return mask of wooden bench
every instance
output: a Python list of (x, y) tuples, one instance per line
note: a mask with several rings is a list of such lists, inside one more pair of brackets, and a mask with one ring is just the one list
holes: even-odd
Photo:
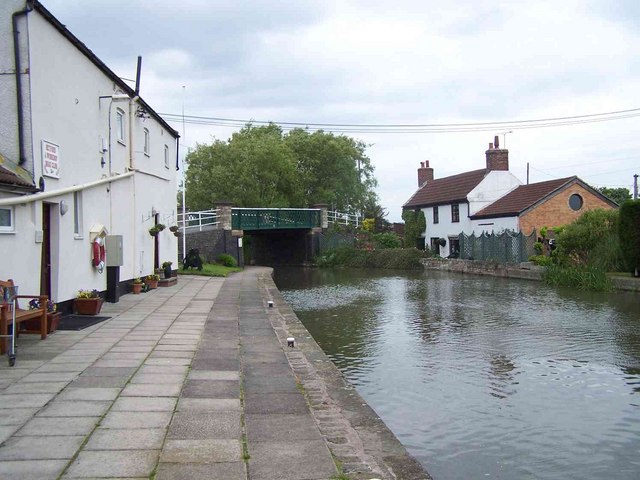
[[(47, 337), (47, 305), (48, 297), (44, 295), (30, 296), (32, 295), (18, 295), (15, 302), (16, 308), (15, 316), (16, 326), (16, 335), (19, 328), (19, 324), (24, 321), (29, 320), (39, 320), (40, 326), (39, 332), (42, 340)], [(2, 303), (0, 306), (0, 335), (9, 335), (9, 326), (12, 325), (12, 316), (11, 303), (4, 303), (4, 287), (14, 287), (14, 280), (10, 279), (6, 281), (0, 280), (0, 300)], [(34, 309), (23, 309), (19, 308), (18, 299), (39, 299), (40, 308)], [(0, 354), (7, 353), (9, 338), (0, 338)]]

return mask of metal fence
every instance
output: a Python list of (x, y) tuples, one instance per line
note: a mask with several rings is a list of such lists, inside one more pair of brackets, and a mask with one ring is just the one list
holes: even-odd
[(530, 256), (535, 254), (534, 245), (536, 241), (536, 231), (532, 232), (529, 236), (525, 236), (522, 232), (516, 233), (506, 231), (500, 234), (491, 234), (483, 233), (478, 236), (474, 234), (469, 236), (463, 233), (459, 234), (460, 258), (464, 259), (481, 260), (492, 260), (504, 263), (517, 263), (527, 261)]
[(345, 233), (333, 232), (331, 233), (326, 233), (320, 234), (319, 239), (319, 249), (321, 253), (327, 250), (335, 248), (344, 246), (348, 246), (352, 247), (355, 246), (355, 234)]
[(205, 210), (207, 211), (188, 212), (185, 214), (186, 218), (186, 224), (183, 224), (183, 217), (182, 213), (178, 213), (178, 225), (186, 230), (195, 229), (201, 231), (203, 226), (216, 225), (218, 224), (217, 214), (217, 210)]
[(349, 225), (359, 227), (362, 222), (362, 218), (358, 215), (349, 213), (334, 211), (327, 211), (328, 223), (332, 223), (342, 225)]

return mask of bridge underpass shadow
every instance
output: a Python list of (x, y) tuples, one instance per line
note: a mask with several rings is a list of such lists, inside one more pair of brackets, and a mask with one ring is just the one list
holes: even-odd
[(266, 266), (301, 265), (309, 263), (317, 253), (319, 242), (317, 237), (313, 234), (311, 229), (303, 229), (277, 230), (244, 230), (244, 236), (250, 236), (250, 252), (251, 264)]

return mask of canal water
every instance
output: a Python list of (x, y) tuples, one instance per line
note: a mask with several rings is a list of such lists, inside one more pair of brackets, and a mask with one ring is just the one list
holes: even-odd
[(628, 293), (596, 294), (547, 287), (537, 282), (436, 272), (394, 272), (281, 268), (274, 275), (277, 286), (317, 342), (406, 447), (437, 480), (482, 479), (640, 479), (640, 295)]

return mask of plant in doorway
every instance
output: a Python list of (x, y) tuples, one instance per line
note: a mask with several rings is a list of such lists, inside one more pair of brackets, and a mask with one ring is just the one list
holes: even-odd
[(164, 272), (165, 279), (167, 279), (171, 278), (172, 274), (172, 268), (171, 270), (172, 262), (170, 261), (166, 261), (162, 263), (162, 267)]
[(81, 290), (78, 291), (74, 300), (74, 309), (78, 315), (96, 315), (100, 312), (103, 301), (98, 291), (94, 289), (92, 290)]

